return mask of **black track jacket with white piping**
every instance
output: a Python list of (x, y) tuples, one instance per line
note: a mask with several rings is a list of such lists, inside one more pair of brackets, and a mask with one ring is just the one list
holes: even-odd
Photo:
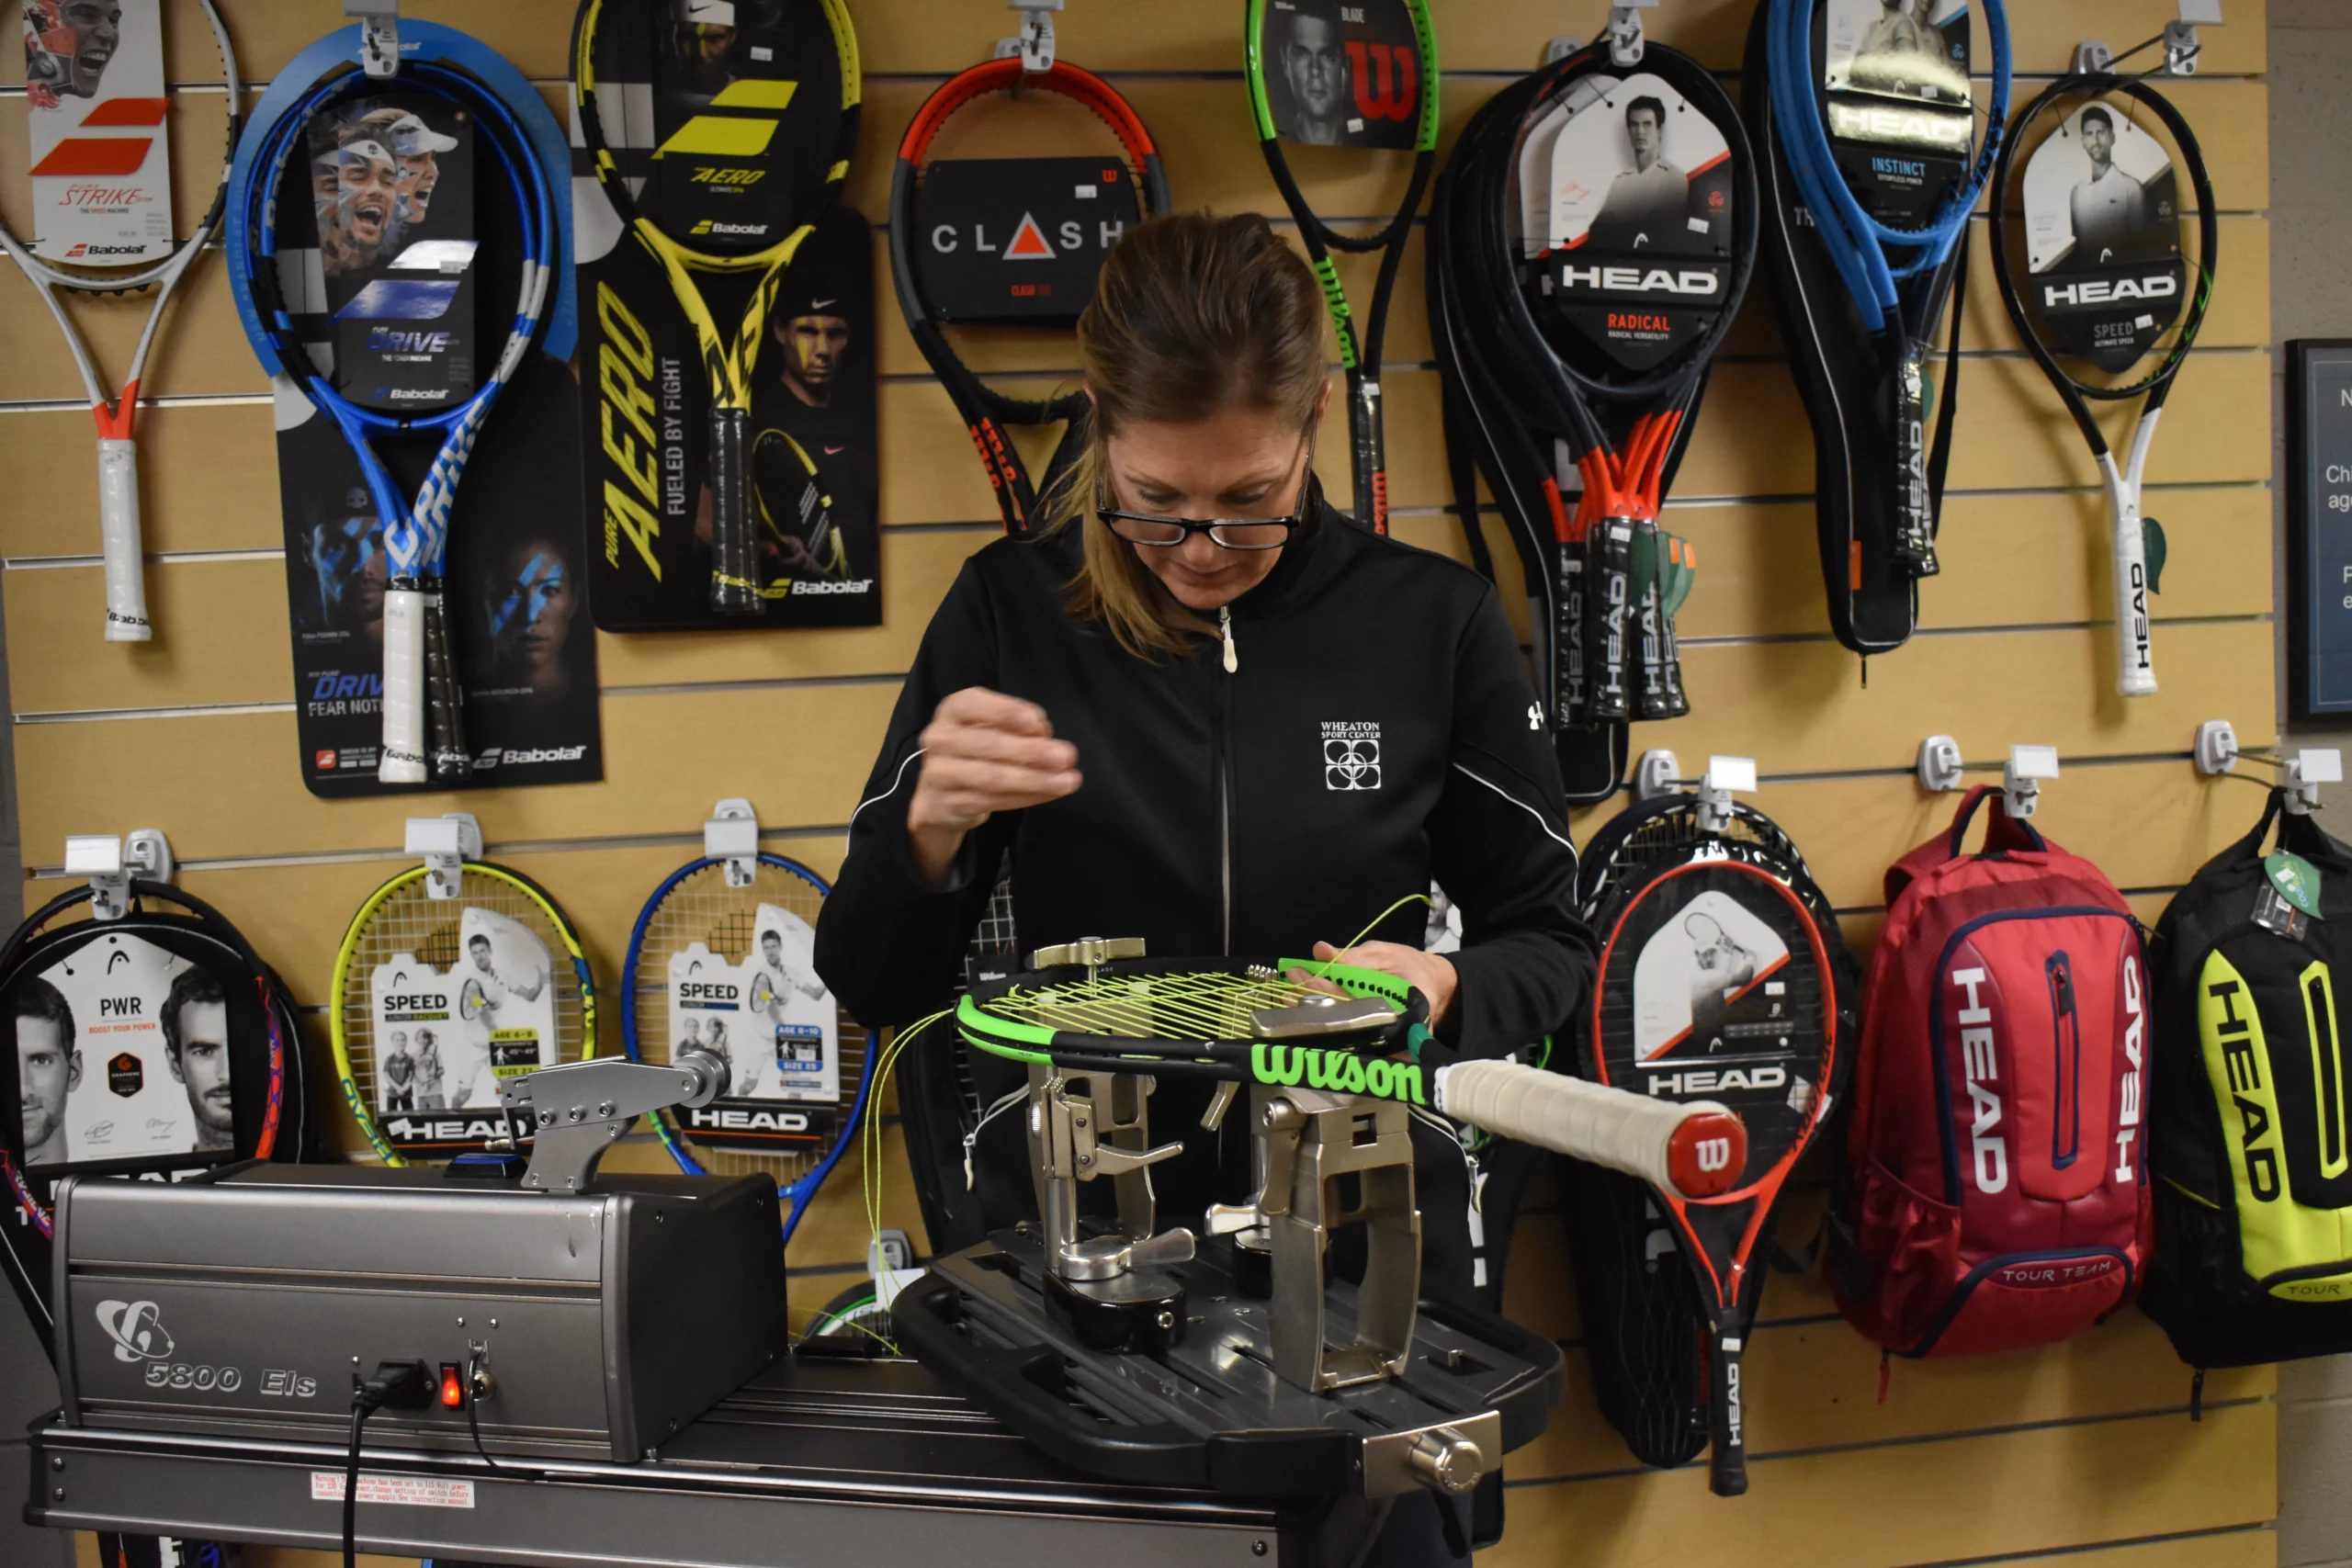
[[(816, 933), (817, 968), (838, 999), (866, 1024), (903, 1023), (946, 1003), (1002, 858), (1009, 850), (1020, 953), (1083, 936), (1143, 937), (1152, 956), (1305, 956), (1317, 939), (1343, 944), (1396, 900), (1440, 884), (1464, 918), (1457, 993), (1442, 1036), (1467, 1055), (1499, 1055), (1564, 1032), (1594, 973), (1593, 942), (1574, 910), (1575, 860), (1554, 750), (1516, 641), (1490, 583), (1455, 562), (1352, 527), (1317, 495), (1315, 523), (1287, 547), (1272, 573), (1219, 617), (1227, 633), (1179, 658), (1137, 659), (1066, 608), (1078, 543), (1069, 534), (995, 542), (968, 559), (926, 632), (851, 829), (848, 853)], [(905, 820), (921, 766), (920, 736), (944, 697), (973, 685), (1034, 701), (1077, 751), (1082, 788), (1065, 799), (994, 818), (968, 836), (943, 886), (928, 884), (911, 859)], [(1213, 1141), (1193, 1126), (1199, 1089), (1164, 1079), (1152, 1105), (1157, 1137), (1209, 1145), (1154, 1169), (1164, 1223), (1182, 1223), (1211, 1201), (1246, 1199), (1250, 1172), (1238, 1116)], [(1421, 946), (1427, 912), (1418, 901), (1390, 913), (1367, 938)], [(1020, 1161), (1019, 1118), (1006, 1116), (998, 1149)], [(1026, 1165), (1004, 1189), (1027, 1208)], [(951, 1049), (944, 1037), (910, 1048), (929, 1054)]]

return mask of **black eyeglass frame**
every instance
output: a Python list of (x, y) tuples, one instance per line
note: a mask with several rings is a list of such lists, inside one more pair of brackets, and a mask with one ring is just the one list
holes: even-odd
[[(1220, 519), (1194, 520), (1131, 512), (1107, 506), (1107, 482), (1098, 482), (1095, 513), (1119, 538), (1141, 547), (1169, 549), (1180, 547), (1196, 534), (1205, 533), (1218, 547), (1244, 552), (1283, 548), (1307, 521), (1309, 499), (1314, 477), (1315, 432), (1310, 430), (1305, 443), (1306, 460), (1295, 509), (1291, 514), (1263, 519)], [(1234, 544), (1220, 536), (1219, 530), (1228, 528), (1261, 529), (1280, 526), (1283, 536), (1266, 544)], [(1175, 527), (1182, 532), (1173, 540), (1137, 539), (1119, 529), (1122, 521), (1159, 528)]]

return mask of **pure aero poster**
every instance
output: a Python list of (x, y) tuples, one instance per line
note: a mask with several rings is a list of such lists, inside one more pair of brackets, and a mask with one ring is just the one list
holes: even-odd
[(695, 1141), (714, 1146), (768, 1147), (816, 1140), (829, 1129), (841, 1094), (837, 1005), (813, 968), (813, 930), (799, 917), (775, 905), (762, 904), (756, 912), (751, 950), (743, 954), (716, 953), (698, 942), (672, 956), (669, 973), (669, 1037), (673, 1055), (693, 1050), (707, 1051), (726, 1064), (729, 1080), (718, 1100), (709, 1107), (678, 1112)]
[(29, 164), (35, 209), (36, 254), (60, 261), (113, 266), (162, 258), (174, 249), (165, 118), (167, 107), (159, 0), (23, 0)]
[(113, 933), (83, 944), (17, 985), (11, 997), (27, 1168), (207, 1153), (231, 1158), (234, 1146), (228, 1007), (219, 976), (133, 934)]
[(376, 1075), (378, 1120), (394, 1145), (446, 1143), (435, 1113), (484, 1110), (498, 1106), (498, 1081), (555, 1064), (558, 1058), (552, 966), (547, 949), (527, 928), (496, 912), (468, 907), (458, 919), (458, 956), (446, 971), (405, 953), (376, 967), (370, 976), (370, 999), (379, 1054)]

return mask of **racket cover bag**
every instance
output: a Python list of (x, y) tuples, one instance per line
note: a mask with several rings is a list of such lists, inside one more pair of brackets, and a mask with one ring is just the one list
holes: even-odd
[[(1998, 790), (1978, 786), (1964, 796), (1949, 829), (1908, 853), (1886, 873), (1887, 921), (1871, 964), (1845, 1163), (1834, 1182), (1830, 1280), (1841, 1311), (1871, 1340), (1904, 1357), (1969, 1355), (2052, 1343), (2100, 1321), (2133, 1295), (2149, 1256), (2152, 1218), (2143, 1166), (2151, 997), (2139, 927), (2120, 894), (2101, 872), (2007, 814)], [(1984, 849), (1962, 849), (1973, 816), (1991, 801)]]
[[(2157, 1243), (2142, 1303), (2195, 1367), (2243, 1365), (2352, 1350), (2352, 1132), (2347, 1123), (2342, 990), (2352, 975), (2352, 852), (2305, 816), (2281, 815), (2282, 796), (2276, 791), (2255, 829), (2204, 866), (2167, 908), (2152, 940), (2158, 1097), (2149, 1130)], [(2261, 846), (2277, 820), (2278, 850), (2267, 857)]]

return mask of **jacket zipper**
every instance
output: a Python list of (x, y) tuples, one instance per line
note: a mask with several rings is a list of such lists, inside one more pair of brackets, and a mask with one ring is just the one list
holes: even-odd
[(2079, 1154), (2080, 1114), (2080, 1021), (2075, 1005), (2069, 957), (2062, 951), (2052, 954), (2045, 963), (2052, 1011), (2054, 1056), (2053, 1070), (2055, 1105), (2052, 1119), (2052, 1167), (2059, 1169), (2070, 1168)]
[[(1231, 692), (1228, 684), (1218, 682), (1217, 778), (1220, 838), (1222, 918), (1222, 953), (1228, 954), (1232, 952), (1232, 795), (1230, 773), (1231, 730)], [(1229, 605), (1219, 608), (1219, 625), (1223, 641), (1223, 667), (1228, 677), (1238, 671), (1238, 652), (1235, 643)]]

